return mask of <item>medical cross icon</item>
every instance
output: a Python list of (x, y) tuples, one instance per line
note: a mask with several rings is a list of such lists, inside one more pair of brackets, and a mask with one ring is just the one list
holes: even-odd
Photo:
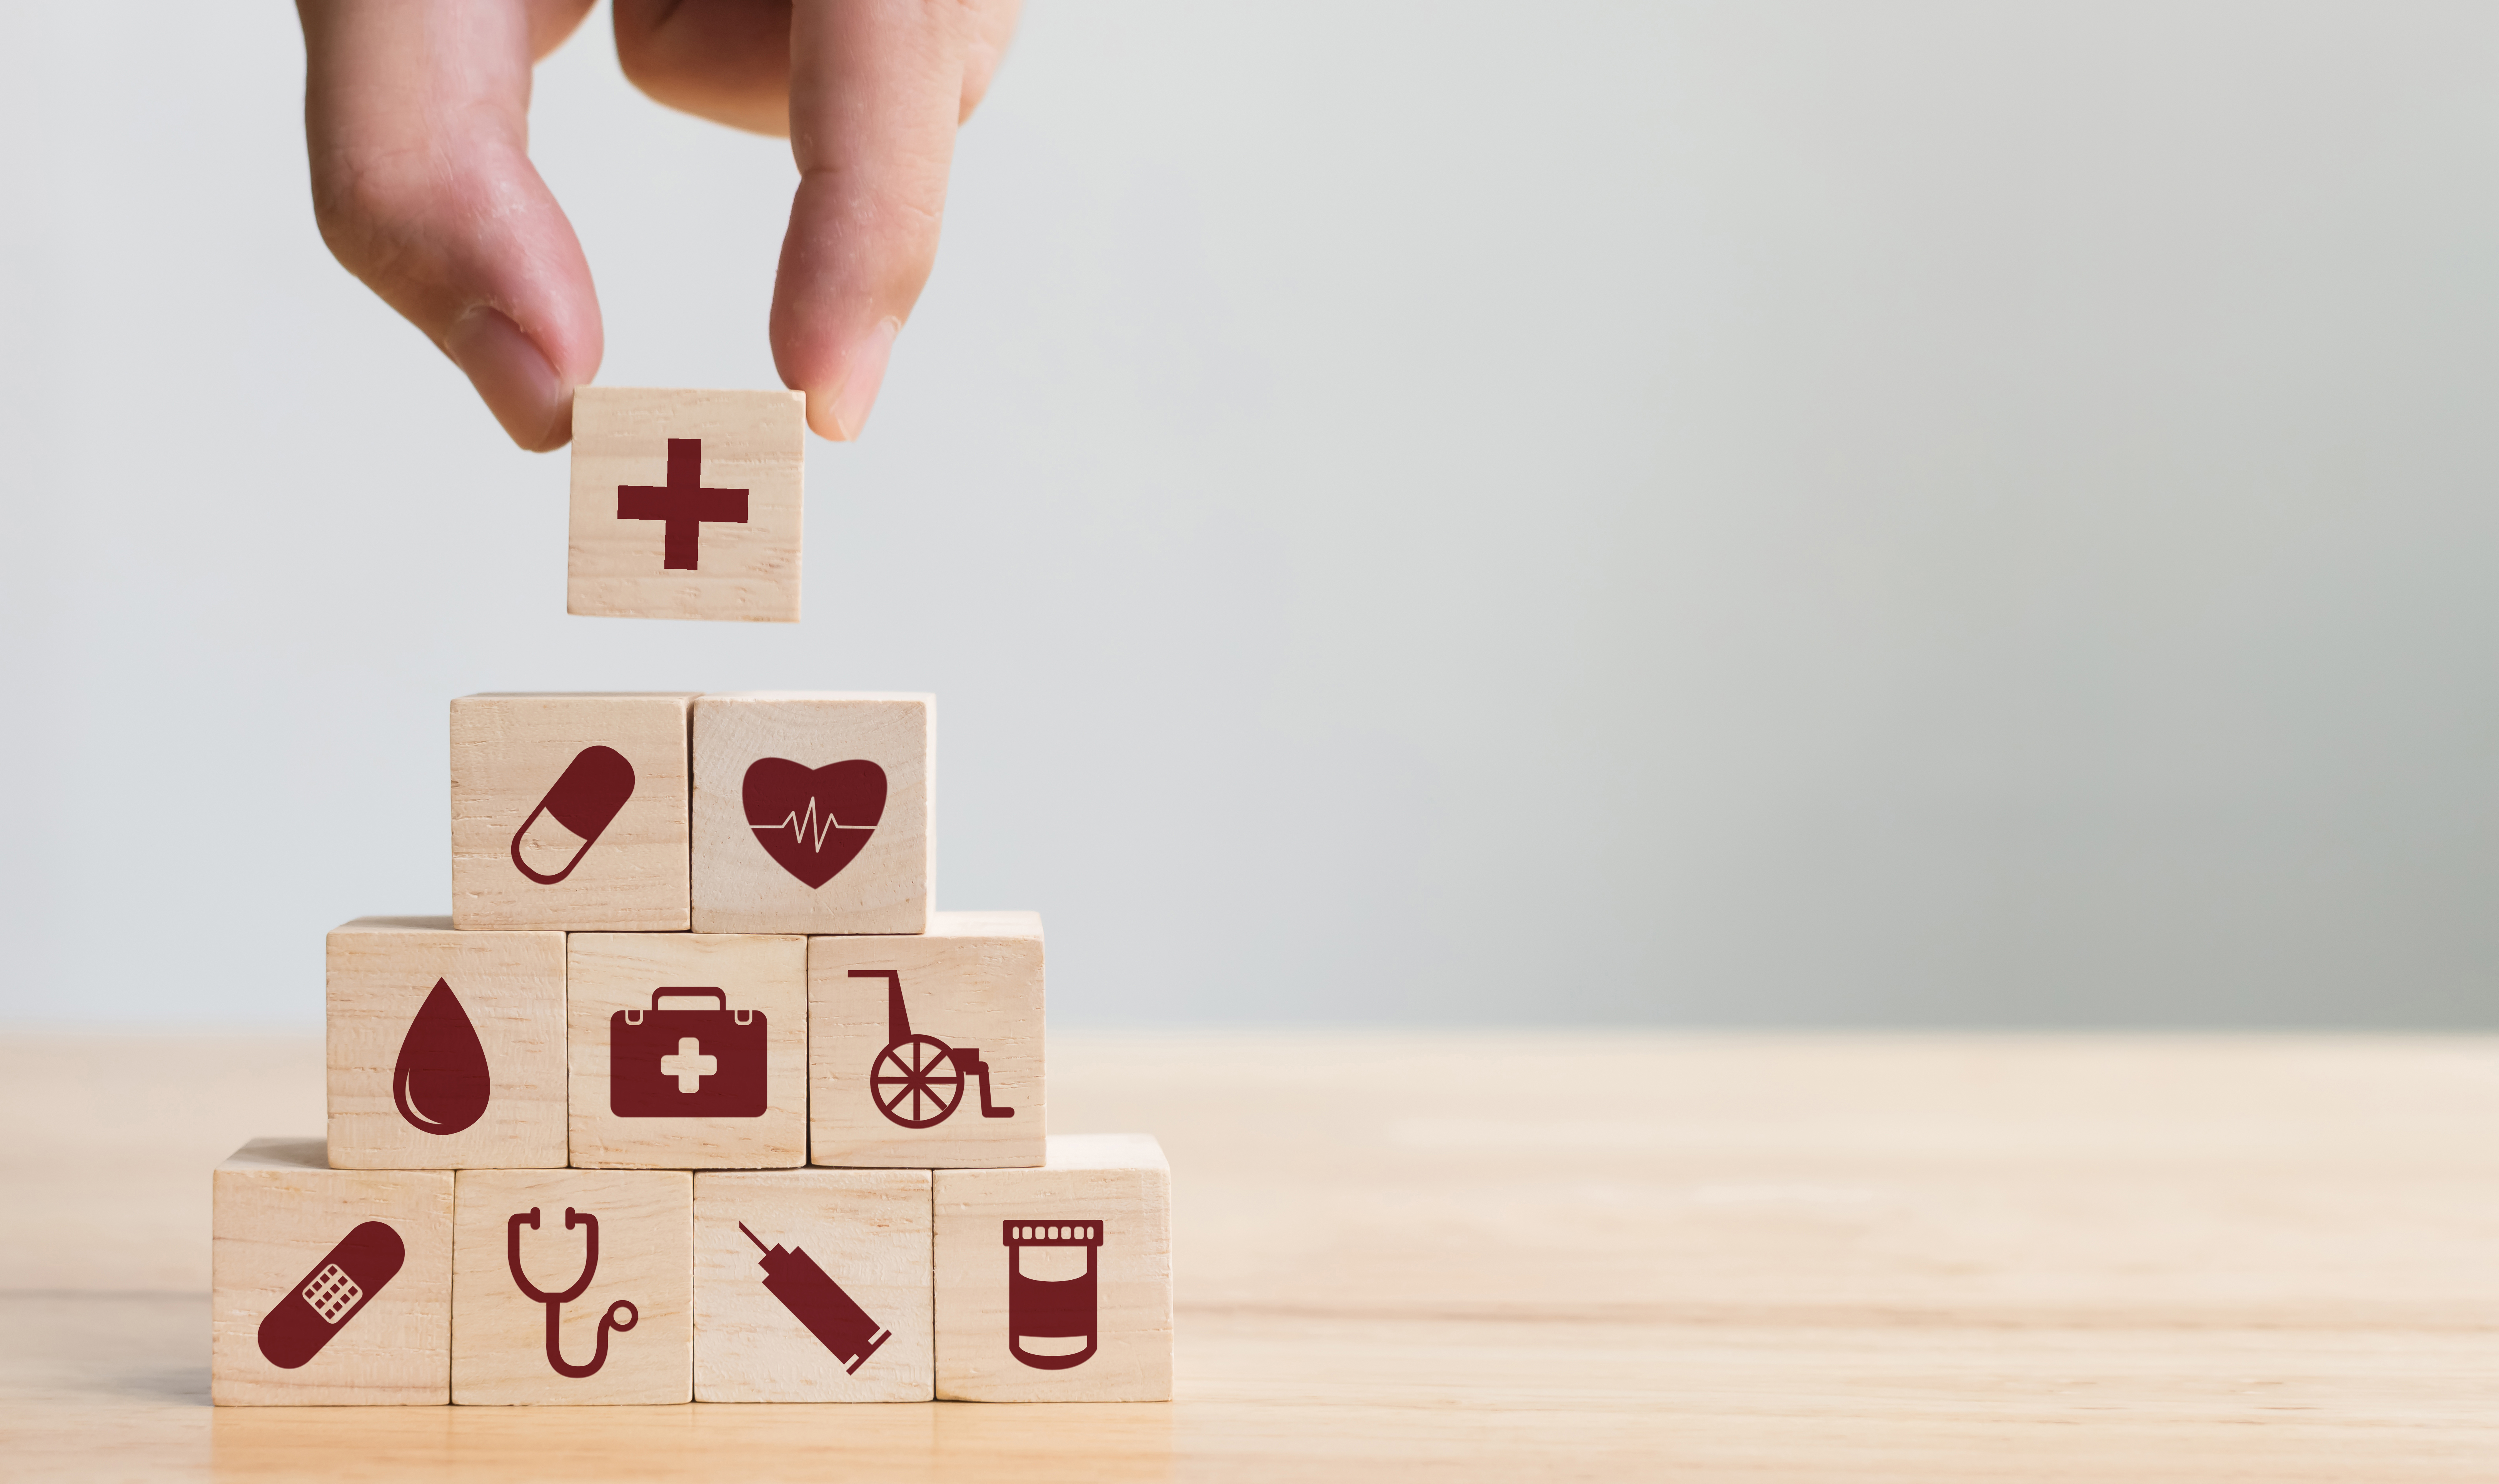
[(676, 1079), (679, 1092), (692, 1094), (700, 1090), (700, 1079), (717, 1073), (718, 1063), (714, 1056), (701, 1053), (698, 1038), (681, 1038), (677, 1044), (677, 1053), (661, 1058), (660, 1067), (662, 1074)]
[[(653, 990), (649, 1009), (619, 1009), (609, 1016), (609, 1112), (618, 1118), (762, 1117), (768, 1109), (770, 1023), (762, 1010), (729, 1009), (728, 992), (717, 986), (664, 985)], [(688, 1000), (712, 1002), (709, 1009), (683, 1008)]]
[(744, 524), (748, 521), (748, 490), (703, 487), (700, 482), (702, 440), (696, 438), (669, 438), (667, 444), (665, 486), (618, 486), (617, 517), (621, 520), (655, 520), (665, 523), (664, 569), (693, 570), (698, 567), (699, 529), (702, 523)]

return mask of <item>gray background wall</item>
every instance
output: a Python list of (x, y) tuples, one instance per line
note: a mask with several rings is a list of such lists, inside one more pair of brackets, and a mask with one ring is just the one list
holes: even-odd
[[(323, 929), (359, 913), (443, 910), (447, 698), (515, 688), (902, 688), (940, 693), (940, 905), (1043, 909), (1058, 1024), (1208, 1021), (2448, 1025), (2499, 1021), (2499, 9), (2421, 4), (1036, 4), (992, 99), (963, 138), (944, 255), (861, 445), (811, 444), (805, 625), (783, 629), (567, 619), (563, 459), (512, 452), (450, 367), (325, 258), (308, 219), (299, 134), (300, 46), (284, 7), (46, 7), (17, 0), (0, 61), (0, 445), (5, 443), (0, 1018), (317, 1024)], [(584, 236), (607, 315), (609, 383), (772, 385), (763, 327), (792, 171), (785, 147), (663, 113), (619, 79), (601, 16), (540, 71), (535, 151)]]

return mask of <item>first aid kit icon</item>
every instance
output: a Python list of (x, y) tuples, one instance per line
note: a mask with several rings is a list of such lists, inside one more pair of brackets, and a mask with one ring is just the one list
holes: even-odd
[[(611, 1113), (620, 1117), (756, 1117), (765, 1113), (767, 1102), (767, 1018), (761, 1011), (730, 1010), (724, 989), (712, 986), (665, 986), (653, 990), (650, 1010), (617, 1011), (610, 1019), (609, 1089)], [(710, 998), (711, 1009), (670, 1008), (663, 1000)]]

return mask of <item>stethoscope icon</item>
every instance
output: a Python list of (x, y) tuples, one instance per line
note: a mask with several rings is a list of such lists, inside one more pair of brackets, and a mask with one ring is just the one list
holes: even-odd
[(600, 1370), (607, 1356), (609, 1332), (632, 1331), (638, 1319), (638, 1311), (630, 1301), (614, 1301), (599, 1323), (594, 1356), (587, 1365), (575, 1366), (565, 1361), (561, 1348), (562, 1307), (579, 1297), (594, 1280), (599, 1259), (598, 1217), (567, 1208), (564, 1226), (568, 1230), (578, 1225), (586, 1228), (586, 1254), (580, 1277), (570, 1287), (556, 1295), (545, 1294), (529, 1281), (520, 1259), (520, 1227), (539, 1228), (540, 1210), (533, 1207), (528, 1212), (510, 1215), (507, 1225), (507, 1264), (516, 1285), (527, 1298), (546, 1307), (546, 1351), (549, 1364), (560, 1374), (573, 1378), (588, 1377)]

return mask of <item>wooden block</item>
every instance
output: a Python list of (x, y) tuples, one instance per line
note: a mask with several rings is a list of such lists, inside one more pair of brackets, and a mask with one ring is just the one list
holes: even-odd
[[(461, 1171), (456, 1178), (451, 1400), (461, 1403), (518, 1404), (675, 1403), (690, 1401), (692, 1345), (691, 1242), (692, 1175), (683, 1171)], [(561, 1316), (550, 1330), (551, 1307)]]
[(805, 436), (803, 395), (790, 391), (728, 391), (582, 387), (575, 394), (572, 436), (568, 611), (576, 615), (797, 623)]
[(1172, 1394), (1171, 1271), (1168, 1165), (1157, 1142), (1146, 1135), (1051, 1136), (1047, 1163), (1039, 1169), (944, 1170), (934, 1172), (937, 1397), (964, 1401), (1168, 1401)]
[(680, 931), (689, 927), (689, 694), (513, 694), (462, 696), (450, 703), (453, 922), (459, 929), (518, 928), (620, 931)]
[(926, 1402), (933, 1398), (930, 1175), (923, 1170), (697, 1173), (694, 1209), (695, 1399), (701, 1402)]
[(570, 1032), (570, 1162), (580, 1168), (789, 1168), (805, 1164), (806, 1051), (805, 939), (795, 936), (584, 933), (569, 936), (568, 982)]
[(215, 1404), (440, 1404), (449, 1401), (453, 1204), (453, 1176), (447, 1171), (333, 1170), (319, 1139), (255, 1139), (215, 1168), (212, 1178), (211, 1398)]
[(1044, 1068), (1044, 944), (1039, 914), (942, 912), (934, 914), (925, 936), (818, 936), (809, 939), (810, 1158), (817, 1165), (918, 1168), (1033, 1167), (1043, 1164), (1047, 1124)]
[(568, 1156), (565, 1036), (565, 934), (545, 931), (455, 931), (446, 918), (363, 918), (334, 929), (327, 939), (327, 1055), (329, 1161), (341, 1169), (428, 1169), (563, 1166)]
[(699, 696), (694, 705), (693, 927), (699, 932), (922, 933), (928, 929), (933, 863), (933, 695), (858, 693), (757, 693)]

